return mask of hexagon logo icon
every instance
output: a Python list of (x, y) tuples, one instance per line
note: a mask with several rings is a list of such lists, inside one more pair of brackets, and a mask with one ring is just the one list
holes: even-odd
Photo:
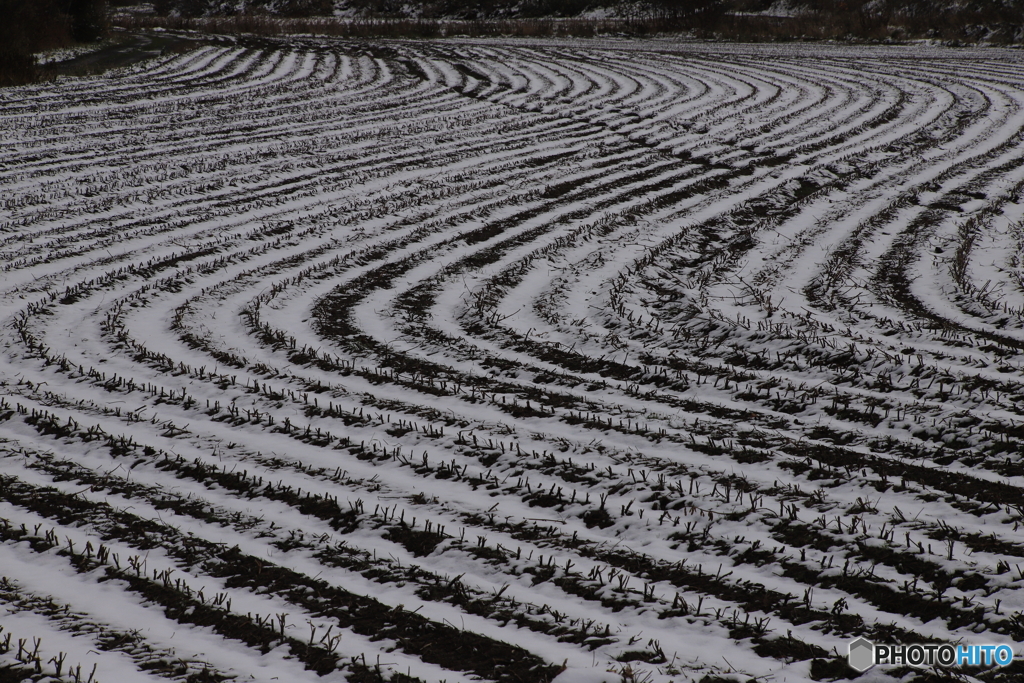
[(848, 658), (848, 662), (851, 667), (859, 672), (863, 672), (870, 668), (874, 665), (874, 644), (862, 637), (855, 640), (849, 643)]

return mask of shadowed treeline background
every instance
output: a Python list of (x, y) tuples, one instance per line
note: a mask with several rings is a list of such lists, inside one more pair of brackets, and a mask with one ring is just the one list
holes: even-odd
[[(110, 23), (127, 29), (168, 28), (220, 33), (287, 34), (295, 33), (361, 37), (523, 36), (624, 34), (635, 35), (681, 31), (697, 38), (742, 41), (829, 40), (891, 41), (933, 39), (953, 43), (1018, 44), (1024, 42), (1024, 0), (416, 0), (153, 0), (148, 4), (130, 0), (0, 0), (0, 86), (21, 84), (48, 77), (53, 72), (37, 65), (33, 53), (103, 39)], [(111, 14), (107, 2), (118, 10)]]
[[(931, 38), (950, 41), (1010, 43), (1024, 41), (1024, 0), (422, 0), (411, 2), (404, 0), (154, 0), (155, 14), (179, 19), (241, 17), (274, 17), (285, 19), (343, 16), (349, 21), (381, 20), (450, 21), (500, 21), (551, 18), (573, 18), (592, 21), (596, 30), (616, 22), (627, 32), (694, 30), (699, 36), (739, 40), (839, 39), (855, 38), (869, 40)], [(587, 27), (576, 25), (585, 33)]]
[(10, 85), (31, 82), (40, 76), (32, 53), (68, 46), (80, 42), (93, 42), (101, 39), (107, 32), (107, 0), (0, 0), (0, 57), (0, 85)]

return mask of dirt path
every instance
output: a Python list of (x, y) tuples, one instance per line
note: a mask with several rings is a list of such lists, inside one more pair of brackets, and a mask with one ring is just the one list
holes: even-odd
[(109, 69), (123, 67), (170, 52), (179, 52), (212, 42), (216, 42), (216, 38), (204, 37), (199, 40), (160, 32), (123, 32), (115, 35), (116, 43), (95, 51), (84, 54), (74, 58), (52, 64), (47, 67), (52, 74), (75, 76), (103, 72)]

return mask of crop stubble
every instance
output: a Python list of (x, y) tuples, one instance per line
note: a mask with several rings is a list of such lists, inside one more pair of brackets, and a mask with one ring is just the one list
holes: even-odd
[[(1021, 345), (1024, 340), (1022, 91), (1019, 57), (1012, 52), (828, 47), (715, 47), (648, 42), (336, 42), (298, 39), (213, 45), (103, 75), (0, 92), (0, 242), (3, 306), (0, 503), (0, 598), (9, 611), (0, 634), (0, 676), (63, 675), (76, 657), (101, 680), (243, 678), (548, 681), (567, 668), (597, 668), (623, 680), (669, 681), (731, 675), (821, 680), (853, 674), (833, 651), (858, 634), (883, 642), (1024, 640)], [(1014, 669), (972, 672), (984, 681), (1014, 680)], [(81, 597), (91, 589), (112, 597), (107, 605)], [(22, 635), (45, 633), (34, 654)], [(179, 628), (206, 638), (172, 641)]]

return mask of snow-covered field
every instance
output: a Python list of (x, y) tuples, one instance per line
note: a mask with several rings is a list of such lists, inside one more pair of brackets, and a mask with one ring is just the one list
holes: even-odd
[[(880, 643), (946, 641), (1019, 644), (1024, 638), (1024, 417), (1024, 55), (991, 49), (712, 46), (661, 42), (542, 42), (350, 43), (300, 40), (208, 47), (100, 76), (0, 91), (0, 658), (23, 675), (109, 683), (168, 680), (614, 682), (720, 681), (795, 682), (855, 675), (841, 656), (856, 634)], [(1024, 680), (1022, 665), (967, 671), (985, 682)], [(908, 669), (872, 669), (862, 680), (905, 680)]]

